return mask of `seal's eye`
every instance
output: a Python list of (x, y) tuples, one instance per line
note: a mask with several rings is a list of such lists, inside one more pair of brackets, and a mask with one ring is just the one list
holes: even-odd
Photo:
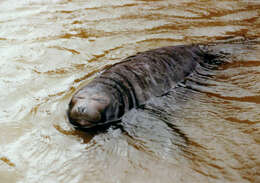
[(99, 98), (96, 96), (91, 98), (92, 99), (103, 104), (108, 104), (109, 102), (107, 99), (103, 98)]
[(90, 100), (95, 106), (99, 111), (100, 112), (101, 112), (109, 105), (110, 101), (110, 100), (106, 95), (98, 94), (94, 94), (96, 95), (92, 95), (90, 98)]

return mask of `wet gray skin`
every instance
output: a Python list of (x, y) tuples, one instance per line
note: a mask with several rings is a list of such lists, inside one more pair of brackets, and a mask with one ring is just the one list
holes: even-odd
[(101, 113), (106, 109), (110, 102), (110, 98), (106, 93), (102, 93), (98, 91), (85, 90), (81, 90), (72, 98), (70, 106), (72, 106), (70, 109), (70, 118), (74, 120), (77, 123), (82, 126), (90, 126), (90, 127), (94, 124), (100, 121), (102, 117)]
[(95, 126), (104, 120), (105, 111), (109, 110), (109, 108), (111, 105), (113, 96), (108, 93), (110, 92), (104, 91), (101, 87), (95, 86), (97, 87), (86, 87), (76, 93), (71, 100), (70, 104), (69, 105), (69, 118), (71, 123), (77, 127), (79, 127), (90, 128)]
[(138, 54), (127, 58), (108, 69), (85, 86), (74, 95), (69, 105), (69, 109), (68, 114), (70, 122), (75, 126), (81, 128), (88, 128), (109, 123), (118, 120), (128, 111), (133, 108), (136, 108), (143, 104), (152, 97), (160, 96), (166, 93), (173, 88), (187, 76), (195, 69), (196, 65), (204, 63), (215, 58), (214, 55), (211, 55), (196, 45), (190, 45), (186, 46), (177, 46), (165, 47), (144, 52)]

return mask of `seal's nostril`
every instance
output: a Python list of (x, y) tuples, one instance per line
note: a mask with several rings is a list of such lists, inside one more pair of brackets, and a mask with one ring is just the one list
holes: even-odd
[(80, 106), (79, 106), (76, 111), (78, 111), (80, 113), (84, 113), (84, 108)]

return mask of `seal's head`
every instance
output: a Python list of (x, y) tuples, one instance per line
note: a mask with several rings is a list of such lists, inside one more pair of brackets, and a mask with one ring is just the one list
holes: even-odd
[(103, 92), (94, 91), (83, 89), (84, 90), (79, 90), (73, 97), (69, 105), (68, 116), (70, 121), (75, 127), (82, 128), (89, 128), (94, 127), (101, 123), (104, 119), (104, 114), (109, 105), (111, 101), (110, 97), (105, 93)]

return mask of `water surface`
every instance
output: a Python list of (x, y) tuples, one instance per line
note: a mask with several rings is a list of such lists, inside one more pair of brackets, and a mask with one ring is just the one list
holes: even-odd
[(73, 93), (100, 73), (104, 68), (138, 52), (163, 46), (231, 40), (260, 38), (260, 4), (258, 0), (214, 1), (170, 0), (156, 1), (142, 0), (111, 0), (107, 1), (97, 0), (92, 1), (70, 0), (2, 0), (0, 4), (0, 128), (0, 183), (39, 183), (73, 183), (100, 182), (105, 183), (126, 182), (163, 182), (167, 183), (196, 182), (260, 182), (260, 75), (260, 45), (256, 44), (238, 57), (234, 58), (232, 63), (223, 65), (217, 70), (203, 70), (189, 80), (191, 88), (180, 87), (166, 96), (152, 100), (144, 109), (132, 110), (123, 118), (122, 128), (111, 127), (107, 132), (94, 135), (75, 131), (69, 123), (66, 114), (68, 104)]

